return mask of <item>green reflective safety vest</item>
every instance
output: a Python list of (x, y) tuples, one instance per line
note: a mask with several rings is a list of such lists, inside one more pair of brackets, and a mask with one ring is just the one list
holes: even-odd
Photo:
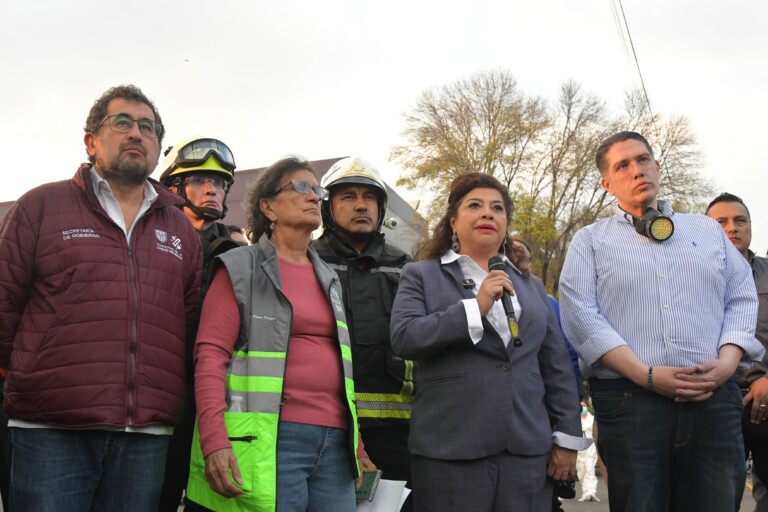
[[(241, 412), (224, 412), (224, 421), (244, 483), (241, 487), (245, 493), (235, 498), (225, 498), (212, 490), (205, 475), (205, 465), (196, 424), (193, 440), (187, 496), (193, 501), (213, 510), (225, 512), (246, 511), (274, 511), (276, 506), (276, 461), (277, 435), (292, 314), (291, 304), (282, 292), (278, 259), (275, 248), (265, 235), (255, 245), (232, 250), (218, 257), (215, 264), (224, 264), (231, 279), (241, 318), (239, 334), (227, 372), (226, 401), (230, 409), (234, 396)], [(358, 438), (351, 349), (338, 276), (310, 248), (308, 253), (321, 286), (329, 298), (336, 321), (340, 354), (343, 364), (345, 393), (350, 415), (349, 444), (354, 475), (360, 474), (356, 458)]]

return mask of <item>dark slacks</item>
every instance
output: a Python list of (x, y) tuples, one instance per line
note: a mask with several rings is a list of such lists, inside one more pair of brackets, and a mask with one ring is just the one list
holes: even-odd
[(624, 379), (606, 380), (590, 379), (590, 390), (599, 432), (597, 446), (611, 477), (608, 482), (610, 509), (628, 512), (725, 512), (738, 510), (745, 486), (746, 472), (741, 424), (742, 407), (740, 390), (734, 381), (717, 388), (710, 399), (700, 402), (679, 402), (645, 390)]
[(182, 424), (176, 427), (170, 439), (166, 461), (164, 479), (157, 512), (176, 512), (178, 508), (188, 481), (192, 441), (195, 421), (195, 409), (188, 404), (185, 408), (184, 418)]
[[(412, 490), (410, 467), (410, 456), (407, 447), (409, 428), (406, 424), (381, 428), (372, 428), (362, 427), (361, 435), (364, 442), (366, 451), (372, 461), (383, 473), (383, 478), (390, 480), (403, 480), (407, 482), (406, 486)], [(401, 512), (412, 512), (412, 500), (413, 492), (402, 506)]]
[(744, 438), (746, 456), (752, 453), (753, 469), (753, 496), (757, 504), (756, 511), (760, 512), (768, 510), (768, 497), (763, 493), (758, 492), (755, 488), (763, 485), (762, 482), (768, 482), (768, 422), (758, 424), (754, 424), (750, 422), (752, 406), (755, 405), (754, 401), (745, 408), (742, 420), (742, 430)]
[(414, 512), (506, 512), (511, 511), (550, 512), (552, 505), (552, 481), (545, 476), (549, 455), (523, 457), (506, 453), (474, 460), (440, 460), (412, 455), (412, 473), (414, 497)]

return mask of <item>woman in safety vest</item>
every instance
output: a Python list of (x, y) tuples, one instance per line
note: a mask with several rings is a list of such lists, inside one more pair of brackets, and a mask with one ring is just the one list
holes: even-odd
[(358, 441), (350, 343), (338, 277), (309, 246), (312, 232), (321, 225), (320, 203), (329, 193), (319, 185), (308, 162), (290, 156), (277, 162), (263, 172), (248, 193), (247, 229), (253, 245), (229, 251), (216, 260), (213, 279), (204, 303), (195, 350), (195, 374), (198, 415), (187, 494), (200, 510), (235, 511), (322, 511), (355, 512), (355, 482), (360, 469), (375, 469)]

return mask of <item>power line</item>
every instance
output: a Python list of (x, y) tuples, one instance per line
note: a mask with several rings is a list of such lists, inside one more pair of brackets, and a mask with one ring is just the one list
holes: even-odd
[(630, 55), (629, 50), (626, 44), (626, 38), (621, 20), (618, 13), (614, 0), (607, 0), (611, 8), (615, 24), (618, 34), (619, 38), (625, 57), (627, 61), (631, 61), (632, 59)]
[(651, 107), (649, 98), (644, 82), (642, 74), (629, 28), (625, 13), (623, 7), (622, 1), (618, 0), (619, 6), (620, 7), (626, 33), (629, 40), (632, 51), (633, 57), (635, 62), (641, 85), (646, 101), (647, 108), (653, 122), (654, 119)]

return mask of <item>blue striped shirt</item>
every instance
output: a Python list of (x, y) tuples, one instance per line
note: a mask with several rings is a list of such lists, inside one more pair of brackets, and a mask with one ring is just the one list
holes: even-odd
[(699, 364), (717, 358), (722, 344), (735, 344), (745, 351), (743, 363), (761, 359), (764, 349), (754, 336), (758, 301), (750, 267), (715, 221), (703, 215), (675, 214), (667, 203), (659, 201), (661, 212), (673, 219), (675, 229), (672, 237), (660, 244), (635, 232), (632, 218), (617, 206), (614, 215), (578, 231), (569, 247), (560, 281), (561, 317), (563, 330), (585, 364), (585, 377), (617, 378), (622, 376), (601, 365), (597, 360), (612, 349), (627, 345), (645, 365), (682, 367)]

